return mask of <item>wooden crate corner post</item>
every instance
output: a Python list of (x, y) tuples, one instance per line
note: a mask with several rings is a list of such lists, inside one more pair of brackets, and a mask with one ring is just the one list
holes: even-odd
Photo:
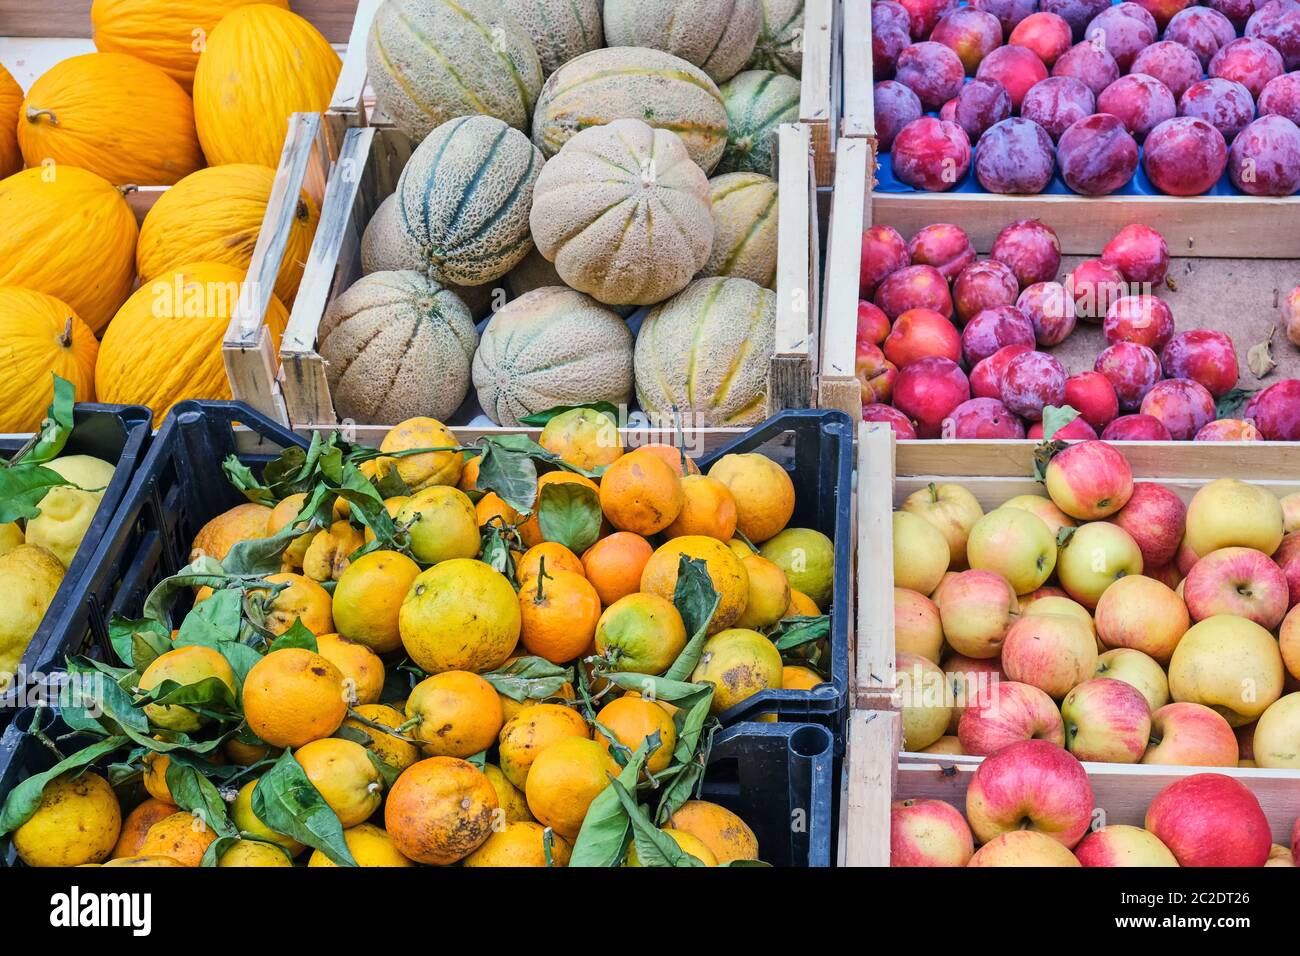
[(802, 40), (802, 59), (799, 122), (810, 128), (812, 138), (816, 185), (830, 185), (833, 177), (836, 122), (839, 63), (839, 0), (805, 0)]
[(876, 141), (871, 34), (871, 0), (843, 0), (843, 24), (841, 40), (842, 86), (842, 109), (840, 127), (841, 137), (868, 139), (874, 156)]
[(815, 401), (814, 388), (818, 302), (816, 275), (819, 252), (815, 175), (813, 171), (811, 130), (803, 124), (784, 124), (780, 127), (777, 172), (779, 185), (776, 331), (774, 353), (769, 367), (768, 412), (772, 414), (785, 409), (814, 407)]
[(341, 152), (347, 129), (368, 125), (368, 118), (364, 100), (368, 77), (367, 58), (367, 40), (374, 17), (382, 0), (358, 0), (339, 76), (325, 116), (325, 129), (331, 157), (338, 157)]
[(870, 194), (866, 181), (871, 153), (869, 143), (860, 139), (845, 139), (840, 142), (828, 232), (824, 284), (818, 406), (843, 410), (855, 421), (861, 420), (862, 408), (861, 389), (855, 367), (862, 232), (871, 223)]
[(893, 712), (858, 710), (850, 713), (841, 807), (840, 865), (852, 867), (888, 867), (890, 859), (890, 812), (902, 736), (900, 715)]
[(886, 710), (898, 709), (895, 691), (894, 593), (892, 524), (895, 441), (891, 426), (885, 423), (860, 423), (858, 427), (857, 502), (857, 611), (854, 696), (857, 706)]

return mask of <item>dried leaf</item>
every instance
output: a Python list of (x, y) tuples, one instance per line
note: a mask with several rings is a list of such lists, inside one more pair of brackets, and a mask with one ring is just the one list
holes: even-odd
[(1262, 379), (1274, 370), (1278, 365), (1271, 355), (1270, 347), (1272, 339), (1276, 329), (1270, 331), (1269, 339), (1253, 346), (1247, 352), (1247, 364), (1250, 369), (1257, 379)]

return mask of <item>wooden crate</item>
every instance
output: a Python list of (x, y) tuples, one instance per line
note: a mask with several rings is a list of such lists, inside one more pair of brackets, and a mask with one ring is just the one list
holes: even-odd
[[(298, 428), (332, 427), (339, 421), (330, 396), (324, 361), (317, 351), (317, 329), (329, 304), (361, 276), (360, 248), (363, 231), (380, 203), (393, 192), (412, 147), (408, 137), (391, 127), (366, 126), (346, 129), (335, 173), (327, 186), (321, 221), (280, 351), (283, 374), (282, 388), (290, 420)], [(813, 406), (818, 306), (817, 274), (819, 238), (816, 188), (812, 173), (811, 130), (801, 125), (791, 124), (781, 127), (778, 171), (780, 232), (777, 272), (777, 341), (769, 372), (769, 411)]]
[[(833, 180), (840, 100), (841, 3), (846, 0), (805, 0), (803, 35), (803, 62), (799, 122), (811, 129), (817, 185), (829, 186)], [(373, 95), (368, 83), (366, 59), (366, 41), (374, 15), (383, 0), (359, 0), (344, 57), (344, 64), (327, 117), (328, 138), (336, 156), (347, 128), (369, 125), (387, 125), (387, 119), (376, 110)]]

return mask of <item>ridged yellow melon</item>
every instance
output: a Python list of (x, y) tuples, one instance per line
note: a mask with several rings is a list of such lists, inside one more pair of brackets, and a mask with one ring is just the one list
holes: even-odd
[(199, 56), (207, 37), (225, 15), (235, 8), (257, 2), (288, 9), (288, 0), (94, 0), (91, 7), (94, 46), (100, 51), (130, 54), (162, 68), (188, 92), (191, 88)]
[[(442, 284), (481, 285), (504, 275), (533, 248), (528, 224), (535, 184), (545, 160), (524, 134), (491, 115), (458, 116), (434, 130), (415, 150), (402, 173), (396, 191), (398, 197), (393, 224), (421, 250), (424, 272)], [(393, 239), (392, 248), (401, 247), (401, 240)]]
[[(176, 402), (186, 399), (230, 399), (231, 393), (222, 353), (224, 335), (237, 304), (245, 274), (229, 265), (212, 262), (188, 264), (167, 272), (140, 287), (120, 309), (102, 339), (95, 371), (96, 392), (101, 402), (145, 405), (151, 408), (157, 425)], [(264, 318), (277, 351), (287, 320), (286, 308), (273, 296)]]
[(332, 400), (339, 417), (370, 424), (391, 424), (418, 417), (446, 420), (458, 409), (469, 391), (471, 361), (479, 338), (469, 308), (450, 290), (414, 271), (379, 272), (364, 276), (337, 298), (326, 311), (318, 331), (320, 355), (325, 359)]
[(638, 400), (642, 409), (656, 421), (671, 421), (675, 408), (688, 426), (749, 426), (765, 418), (769, 366), (775, 344), (776, 294), (746, 279), (713, 277), (696, 280), (681, 293), (652, 310), (641, 327), (635, 350), (635, 375)]
[(752, 54), (758, 38), (762, 16), (759, 0), (605, 0), (604, 15), (606, 42), (611, 47), (645, 47), (671, 53), (701, 68), (717, 83), (724, 82), (740, 71)]
[(530, 220), (534, 241), (542, 255), (553, 263), (565, 283), (607, 304), (654, 304), (682, 290), (708, 259), (714, 236), (706, 176), (692, 160), (679, 136), (633, 119), (618, 119), (607, 125), (577, 133), (544, 168), (536, 186)]
[(755, 48), (745, 68), (773, 71), (796, 77), (801, 75), (804, 38), (804, 0), (759, 0), (761, 11), (761, 24)]
[(542, 89), (533, 118), (532, 141), (550, 158), (574, 135), (587, 127), (604, 125), (621, 118), (639, 119), (654, 127), (674, 132), (681, 137), (694, 161), (708, 173), (718, 164), (726, 145), (728, 122), (720, 91), (706, 73), (681, 58), (656, 50), (636, 48), (611, 48), (592, 51), (574, 59), (552, 74)]
[(485, 327), (472, 365), (473, 380), (481, 408), (496, 424), (514, 426), (527, 415), (565, 405), (603, 401), (624, 405), (630, 401), (633, 385), (633, 338), (624, 320), (586, 295), (563, 287), (547, 287), (530, 292), (499, 309)]
[(715, 231), (712, 252), (700, 276), (744, 277), (768, 289), (775, 289), (778, 241), (778, 185), (770, 178), (758, 173), (738, 172), (721, 175), (710, 180), (710, 194)]
[(772, 175), (779, 125), (798, 122), (800, 99), (800, 83), (796, 79), (769, 71), (750, 70), (740, 73), (720, 88), (726, 107), (729, 122), (728, 145), (717, 168), (718, 173), (749, 171)]
[(26, 169), (0, 182), (0, 285), (19, 285), (54, 296), (67, 303), (94, 331), (99, 333), (130, 293), (135, 277), (134, 256), (138, 232), (135, 217), (121, 192), (100, 176), (74, 167), (51, 166)]
[(544, 78), (548, 76), (565, 63), (579, 55), (605, 46), (601, 0), (502, 0), (506, 9), (519, 23), (532, 39), (540, 60)]
[(57, 374), (74, 385), (76, 402), (94, 401), (94, 370), (98, 345), (93, 333), (68, 305), (54, 297), (20, 287), (0, 287), (0, 358), (5, 372), (0, 377), (0, 433), (32, 432), (39, 428), (53, 397), (53, 375)]
[(294, 112), (321, 112), (328, 108), (342, 63), (328, 42), (308, 21), (290, 11), (264, 4), (241, 6), (227, 15), (210, 34), (197, 64), (194, 82), (194, 108), (199, 139), (209, 164), (250, 163), (278, 168), (290, 117)]
[(38, 78), (29, 90), (18, 117), (18, 140), (27, 166), (38, 166), (47, 161), (83, 168), (116, 184), (171, 185), (205, 164), (195, 129), (193, 104), (187, 93), (159, 67), (122, 53), (91, 53), (64, 59)]
[[(246, 273), (261, 229), (277, 171), (272, 168), (250, 164), (231, 164), (198, 170), (162, 194), (142, 222), (135, 260), (142, 283), (176, 266), (195, 261), (223, 262)], [(286, 304), (295, 298), (319, 219), (319, 208), (304, 191), (298, 201), (274, 292)]]
[(17, 140), (17, 125), (12, 120), (17, 117), (23, 98), (22, 90), (9, 72), (0, 63), (0, 117), (6, 118), (0, 125), (0, 179), (9, 176), (22, 169), (23, 161)]
[(385, 0), (376, 12), (367, 43), (367, 68), (378, 106), (403, 131), (418, 141), (452, 118), (479, 113), (493, 116), (524, 132), (542, 83), (542, 67), (532, 40), (521, 24), (495, 0)]

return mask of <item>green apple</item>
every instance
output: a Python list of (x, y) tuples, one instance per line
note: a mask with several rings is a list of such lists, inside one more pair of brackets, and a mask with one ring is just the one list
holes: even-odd
[(998, 573), (1009, 582), (1017, 594), (1026, 594), (1040, 587), (1051, 575), (1057, 564), (1056, 540), (1046, 523), (1035, 514), (1016, 508), (999, 508), (986, 515), (975, 524), (967, 543), (967, 556), (971, 568)]
[(907, 496), (900, 510), (918, 515), (934, 525), (946, 539), (950, 548), (951, 566), (955, 568), (964, 568), (966, 564), (967, 541), (971, 530), (984, 513), (978, 501), (972, 493), (960, 485), (950, 483), (940, 485), (931, 482), (927, 487)]
[(1058, 573), (1060, 583), (1071, 597), (1090, 610), (1096, 608), (1102, 595), (1113, 583), (1128, 575), (1140, 575), (1143, 570), (1142, 552), (1131, 536), (1117, 525), (1102, 520), (1081, 525), (1071, 536), (1060, 555)]

